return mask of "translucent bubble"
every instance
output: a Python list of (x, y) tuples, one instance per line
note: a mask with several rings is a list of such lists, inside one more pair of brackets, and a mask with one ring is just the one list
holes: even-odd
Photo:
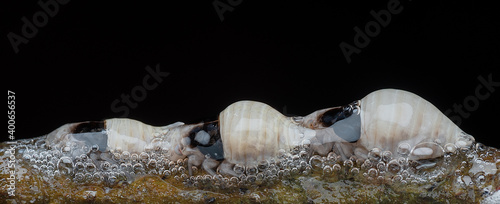
[(24, 160), (30, 160), (31, 159), (31, 155), (27, 154), (24, 154), (23, 157)]
[(390, 173), (397, 174), (401, 169), (401, 167), (398, 161), (394, 159), (390, 161), (387, 165), (387, 171), (392, 172)]
[(186, 170), (184, 166), (180, 166), (178, 169), (178, 173), (182, 174), (186, 173)]
[(386, 169), (386, 164), (384, 162), (380, 161), (377, 165), (377, 169), (380, 171), (385, 171)]
[(401, 175), (403, 179), (405, 179), (409, 177), (410, 176), (410, 172), (409, 174), (408, 170), (403, 170), (400, 175)]
[(354, 162), (351, 160), (345, 160), (347, 161), (343, 161), (345, 162), (343, 163), (345, 167), (350, 168), (354, 166)]
[(418, 144), (414, 146), (410, 153), (410, 159), (412, 160), (416, 160), (440, 157), (444, 155), (444, 150), (439, 144), (432, 142), (424, 142)]
[(115, 153), (117, 152), (113, 153), (113, 157), (112, 158), (117, 161), (119, 161), (121, 158), (121, 154), (119, 153)]
[(257, 179), (255, 175), (251, 175), (247, 176), (246, 180), (247, 182), (252, 184), (256, 182)]
[(379, 161), (381, 159), (381, 155), (382, 151), (378, 148), (373, 148), (368, 154), (368, 158), (373, 161)]
[(321, 156), (317, 155), (315, 155), (310, 158), (309, 163), (311, 166), (313, 170), (318, 171), (322, 170), (323, 168), (323, 164), (324, 162)]
[(84, 163), (80, 162), (77, 162), (74, 164), (75, 172), (79, 172), (84, 171), (85, 166)]
[(131, 163), (121, 163), (120, 165), (120, 169), (125, 172), (130, 172), (134, 169), (133, 168)]
[(474, 182), (475, 182), (477, 186), (481, 186), (485, 184), (486, 180), (484, 172), (480, 172), (474, 175)]
[(392, 181), (396, 183), (401, 181), (403, 179), (401, 175), (395, 175), (392, 179)]
[(324, 175), (328, 175), (332, 174), (333, 169), (332, 168), (332, 167), (327, 165), (323, 167), (323, 173)]
[(168, 177), (173, 174), (171, 172), (170, 170), (166, 170), (164, 172), (163, 170), (163, 175), (164, 177)]
[(374, 168), (370, 168), (367, 173), (369, 175), (367, 176), (374, 177), (378, 176), (378, 170)]
[(332, 167), (333, 171), (337, 172), (341, 170), (341, 166), (338, 164), (333, 165), (333, 169)]
[(111, 168), (111, 164), (109, 162), (105, 161), (106, 162), (102, 162), (101, 165), (101, 169), (104, 171), (109, 171), (111, 170), (110, 166)]
[(172, 168), (170, 170), (173, 175), (177, 174), (178, 170), (178, 168), (176, 167)]
[(142, 173), (144, 172), (144, 168), (142, 164), (141, 163), (137, 163), (133, 165), (134, 172), (137, 174)]
[(139, 155), (134, 153), (135, 154), (131, 154), (131, 157), (130, 157), (132, 161), (137, 162), (139, 159)]
[(113, 164), (114, 165), (111, 165), (110, 169), (112, 170), (110, 171), (116, 172), (120, 169), (119, 168), (117, 164)]
[(96, 144), (95, 144), (91, 146), (91, 151), (93, 152), (97, 152), (99, 150), (99, 146)]
[(282, 149), (279, 149), (278, 154), (279, 157), (286, 157), (286, 150)]
[(177, 161), (177, 165), (182, 166), (184, 165), (184, 160), (182, 159), (178, 159)]
[(157, 167), (157, 161), (154, 159), (150, 159), (148, 163), (147, 164), (147, 168), (152, 169)]
[(359, 168), (355, 168), (357, 167), (353, 168), (352, 168), (350, 172), (352, 172), (350, 173), (355, 175), (359, 173)]
[(235, 185), (239, 182), (238, 178), (233, 176), (233, 178), (232, 176), (229, 180), (229, 182)]
[(365, 160), (361, 166), (362, 169), (364, 170), (368, 169), (372, 167), (372, 162), (369, 160)]
[(64, 175), (70, 175), (72, 172), (74, 165), (73, 167), (72, 159), (69, 157), (63, 156), (65, 157), (61, 157), (58, 162), (57, 167), (60, 173)]
[(241, 165), (237, 164), (233, 167), (233, 171), (237, 174), (240, 175), (238, 174), (243, 174), (245, 171), (245, 167)]
[(308, 164), (306, 163), (308, 162), (302, 161), (299, 163), (299, 167), (302, 171), (305, 167), (307, 167)]
[(285, 169), (284, 171), (283, 169), (283, 175), (285, 178), (289, 178), (291, 175), (291, 173), (289, 169)]
[(260, 161), (257, 167), (259, 171), (260, 172), (264, 172), (269, 166), (269, 165), (268, 161), (264, 160), (262, 161)]
[(334, 152), (330, 152), (327, 156), (327, 163), (328, 165), (332, 165), (336, 163), (337, 161), (337, 156)]
[(170, 169), (174, 168), (176, 164), (175, 163), (174, 161), (170, 161), (168, 165), (168, 166)]
[(144, 163), (147, 163), (148, 159), (149, 161), (150, 156), (149, 154), (145, 152), (141, 152), (141, 154), (139, 156), (140, 161)]
[(256, 175), (258, 172), (258, 170), (256, 166), (247, 166), (246, 169), (246, 174), (249, 175)]
[(194, 166), (191, 167), (193, 174), (196, 174), (198, 171), (198, 167)]
[(295, 167), (291, 169), (291, 174), (294, 175), (298, 175), (300, 171), (298, 168)]
[(80, 173), (76, 173), (74, 177), (74, 180), (77, 182), (83, 182), (85, 177), (83, 173), (79, 172)]
[(188, 175), (184, 173), (183, 172), (180, 176), (181, 180), (186, 180), (188, 177)]
[(92, 173), (95, 171), (96, 171), (96, 167), (94, 163), (86, 163), (85, 168), (86, 171)]
[(299, 154), (300, 158), (305, 159), (309, 158), (308, 157), (308, 155), (307, 151), (302, 150), (302, 151), (299, 152)]
[(407, 143), (400, 143), (398, 147), (397, 152), (400, 156), (404, 156), (403, 157), (408, 155), (409, 154), (411, 150), (411, 146)]
[(312, 168), (309, 166), (307, 166), (302, 173), (302, 174), (307, 175), (308, 175), (312, 172)]
[(381, 183), (385, 181), (383, 180), (385, 180), (383, 176), (378, 176), (377, 179), (376, 179), (378, 183)]
[(392, 158), (392, 152), (390, 151), (384, 151), (382, 154), (382, 161), (387, 162), (389, 162)]

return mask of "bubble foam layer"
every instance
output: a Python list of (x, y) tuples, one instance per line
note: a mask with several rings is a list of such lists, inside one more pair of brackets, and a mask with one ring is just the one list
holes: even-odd
[[(437, 201), (478, 202), (484, 199), (485, 203), (497, 200), (500, 183), (499, 173), (500, 163), (500, 154), (499, 150), (477, 143), (470, 148), (445, 147), (443, 156), (428, 160), (414, 160), (411, 156), (429, 153), (430, 149), (428, 145), (421, 145), (416, 153), (403, 145), (395, 152), (383, 151), (377, 148), (370, 150), (366, 158), (351, 157), (347, 159), (343, 159), (333, 151), (324, 156), (314, 155), (308, 145), (300, 146), (289, 152), (281, 151), (278, 157), (259, 162), (258, 165), (248, 166), (235, 165), (233, 169), (239, 176), (210, 175), (200, 167), (188, 166), (187, 159), (169, 160), (166, 152), (160, 149), (148, 148), (143, 152), (113, 151), (100, 151), (98, 147), (76, 146), (69, 143), (61, 148), (48, 149), (44, 137), (18, 141), (14, 148), (4, 142), (0, 147), (2, 177), (0, 183), (3, 187), (15, 182), (17, 197), (9, 197), (5, 188), (0, 195), (7, 199), (47, 202), (53, 199), (60, 200), (75, 199), (83, 201), (116, 202), (134, 200), (141, 196), (148, 195), (153, 199), (192, 202), (202, 202), (213, 199), (223, 201), (247, 200), (252, 201), (284, 201), (285, 197), (297, 200), (320, 202), (366, 202), (383, 200), (430, 199)], [(12, 170), (14, 179), (10, 179)]]

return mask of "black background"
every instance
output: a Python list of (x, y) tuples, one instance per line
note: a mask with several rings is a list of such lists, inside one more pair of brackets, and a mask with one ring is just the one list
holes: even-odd
[[(134, 87), (141, 86), (144, 77), (149, 74), (144, 67), (160, 65), (161, 71), (170, 73), (156, 88), (147, 92), (146, 98), (130, 111), (129, 117), (154, 125), (164, 125), (179, 121), (192, 123), (213, 118), (228, 105), (236, 101), (246, 99), (262, 101), (289, 115), (305, 115), (315, 110), (350, 103), (380, 88), (398, 88), (413, 92), (425, 98), (443, 111), (452, 108), (454, 103), (461, 104), (467, 96), (475, 94), (479, 76), (486, 78), (491, 74), (494, 81), (500, 81), (499, 65), (500, 43), (499, 20), (493, 16), (498, 7), (482, 2), (401, 0), (402, 13), (392, 15), (390, 23), (379, 32), (359, 54), (353, 54), (351, 64), (347, 62), (339, 47), (342, 41), (352, 45), (356, 26), (361, 28), (374, 19), (369, 12), (387, 9), (388, 1), (352, 1), (340, 4), (335, 1), (286, 1), (278, 2), (245, 0), (223, 13), (224, 21), (220, 20), (212, 1), (164, 1), (156, 3), (138, 1), (107, 3), (100, 1), (70, 1), (59, 9), (27, 44), (20, 44), (17, 55), (7, 37), (9, 31), (22, 36), (22, 16), (32, 21), (33, 14), (42, 10), (36, 1), (9, 1), (1, 1), (1, 66), (7, 89), (16, 93), (16, 139), (44, 135), (66, 123), (119, 117), (124, 113), (111, 111), (111, 103), (123, 94), (130, 94)], [(460, 127), (481, 142), (491, 146), (500, 147), (498, 140), (500, 87), (495, 91), (463, 120)], [(218, 0), (223, 4), (230, 5), (226, 0)], [(7, 133), (0, 139), (6, 141), (8, 137)]]

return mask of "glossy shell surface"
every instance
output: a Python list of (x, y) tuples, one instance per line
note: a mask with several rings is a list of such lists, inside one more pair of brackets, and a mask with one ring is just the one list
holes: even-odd
[(260, 102), (250, 101), (239, 101), (228, 106), (219, 116), (221, 138), (224, 144), (224, 152), (228, 161), (235, 164), (253, 164), (277, 156), (280, 149), (289, 150), (295, 146), (300, 145), (303, 140), (315, 136), (315, 131), (305, 128), (299, 126), (291, 120), (291, 118), (286, 117), (268, 105)]
[(393, 152), (403, 152), (412, 153), (417, 159), (438, 157), (443, 155), (445, 148), (450, 150), (471, 145), (474, 139), (465, 133), (433, 105), (424, 99), (412, 93), (406, 91), (391, 89), (383, 89), (371, 93), (361, 100), (361, 108), (362, 134), (358, 144), (368, 150), (375, 148)]

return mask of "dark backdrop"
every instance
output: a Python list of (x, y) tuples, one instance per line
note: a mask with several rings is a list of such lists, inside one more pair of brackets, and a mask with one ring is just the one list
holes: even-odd
[[(383, 88), (398, 88), (413, 92), (427, 99), (443, 111), (451, 110), (450, 116), (461, 120), (460, 127), (487, 145), (500, 147), (498, 130), (500, 110), (499, 105), (500, 86), (485, 88), (479, 79), (500, 81), (499, 65), (500, 43), (499, 20), (493, 16), (497, 7), (484, 2), (408, 1), (353, 1), (341, 4), (336, 1), (288, 1), (279, 2), (242, 0), (238, 1), (161, 1), (164, 3), (126, 2), (104, 3), (100, 1), (41, 1), (43, 6), (36, 1), (2, 1), (0, 6), (1, 30), (1, 66), (7, 89), (16, 93), (16, 139), (43, 135), (66, 123), (126, 116), (154, 125), (164, 125), (179, 121), (190, 123), (212, 119), (229, 104), (239, 100), (248, 99), (262, 101), (289, 115), (304, 115), (322, 108), (346, 104), (361, 98), (372, 91)], [(339, 45), (343, 42), (355, 47), (355, 37), (358, 41), (359, 53), (353, 53), (349, 64)], [(134, 94), (137, 100), (128, 105), (120, 100), (122, 95)], [(462, 105), (469, 103), (463, 114), (453, 112), (453, 104)], [(162, 76), (150, 76), (147, 66), (154, 72), (158, 64)], [(377, 24), (372, 12), (380, 14), (384, 25)], [(398, 2), (389, 21), (384, 14)], [(362, 38), (366, 34), (365, 25), (369, 25), (370, 42)], [(479, 94), (488, 94), (480, 99), (475, 96), (479, 85)], [(355, 27), (359, 28), (365, 34), (357, 34)], [(35, 27), (37, 32), (29, 29), (32, 22)], [(147, 87), (142, 83), (146, 77)], [(1, 140), (8, 140), (7, 134)]]

